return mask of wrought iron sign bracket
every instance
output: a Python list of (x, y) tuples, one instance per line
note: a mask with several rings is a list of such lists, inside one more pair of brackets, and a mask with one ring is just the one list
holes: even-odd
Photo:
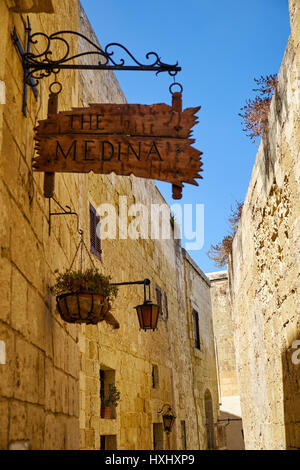
[[(107, 70), (120, 71), (124, 70), (131, 71), (153, 71), (157, 74), (164, 72), (168, 72), (170, 76), (174, 77), (181, 69), (177, 63), (172, 65), (162, 62), (159, 56), (156, 52), (148, 52), (145, 57), (150, 63), (144, 64), (138, 61), (125, 46), (118, 43), (110, 43), (103, 49), (79, 32), (66, 30), (57, 32), (50, 35), (40, 32), (32, 34), (29, 18), (27, 18), (27, 25), (25, 26), (26, 40), (26, 53), (23, 49), (15, 29), (12, 37), (13, 41), (20, 54), (24, 71), (24, 89), (23, 112), (26, 117), (27, 99), (27, 86), (32, 87), (37, 99), (37, 92), (36, 88), (40, 80), (63, 69), (76, 70)], [(80, 39), (82, 43), (85, 42), (90, 49), (84, 52), (72, 53), (67, 37), (73, 38), (76, 37)], [(99, 59), (98, 63), (90, 64), (76, 63), (76, 59), (85, 58), (89, 56), (95, 57)], [(120, 50), (134, 65), (130, 65), (126, 63), (124, 57), (117, 61), (114, 55), (116, 51), (112, 49)], [(55, 54), (55, 45), (59, 45), (63, 50), (58, 57)], [(38, 52), (32, 52), (32, 44)]]
[(31, 53), (31, 42), (29, 39), (31, 36), (31, 27), (30, 22), (28, 17), (27, 20), (27, 26), (25, 23), (26, 47), (26, 53), (24, 50), (15, 28), (12, 35), (12, 39), (16, 48), (17, 49), (22, 60), (23, 67), (24, 73), (24, 79), (23, 98), (22, 111), (25, 117), (27, 116), (27, 106), (28, 90), (28, 86), (32, 88), (36, 101), (38, 98), (38, 92), (36, 84), (33, 77), (29, 77), (26, 68), (24, 61), (26, 56)]
[[(74, 211), (73, 212), (70, 206), (66, 206), (66, 208), (65, 208), (53, 197), (50, 198), (48, 198), (49, 203), (48, 210), (49, 236), (51, 235), (52, 222), (51, 220), (53, 216), (59, 216), (72, 215), (77, 217), (77, 231), (81, 236), (82, 232), (79, 228), (79, 218), (78, 214)], [(51, 201), (52, 199), (59, 207), (62, 211), (63, 212), (52, 212), (51, 209)]]

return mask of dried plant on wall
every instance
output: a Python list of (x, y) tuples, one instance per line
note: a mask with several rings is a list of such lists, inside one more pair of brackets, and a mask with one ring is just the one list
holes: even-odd
[(242, 113), (238, 115), (243, 118), (243, 130), (250, 139), (254, 143), (258, 137), (261, 137), (267, 124), (271, 100), (273, 93), (276, 89), (277, 81), (277, 74), (270, 74), (265, 77), (263, 76), (257, 79), (253, 78), (258, 88), (253, 89), (253, 91), (258, 93), (254, 99), (249, 99), (246, 101), (246, 105), (241, 108)]
[(223, 267), (227, 265), (229, 255), (231, 254), (233, 240), (236, 232), (238, 228), (240, 219), (242, 213), (243, 203), (236, 201), (236, 207), (234, 208), (231, 207), (231, 212), (228, 220), (230, 224), (231, 228), (231, 233), (223, 238), (221, 242), (215, 245), (211, 245), (210, 249), (207, 253), (208, 257), (213, 260), (217, 267)]

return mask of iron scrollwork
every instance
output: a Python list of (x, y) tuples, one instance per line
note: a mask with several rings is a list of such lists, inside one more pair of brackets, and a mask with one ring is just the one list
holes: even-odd
[[(163, 63), (156, 52), (148, 52), (145, 57), (148, 63), (144, 64), (137, 60), (129, 50), (124, 46), (118, 43), (110, 43), (103, 49), (97, 44), (79, 32), (71, 31), (61, 31), (48, 35), (42, 32), (32, 33), (31, 25), (28, 17), (27, 22), (23, 21), (26, 35), (26, 42), (24, 50), (15, 28), (12, 35), (12, 39), (19, 54), (22, 62), (24, 74), (23, 113), (26, 117), (27, 111), (27, 88), (29, 87), (33, 90), (36, 100), (38, 96), (37, 86), (40, 80), (51, 75), (52, 73), (57, 74), (61, 69), (94, 70), (112, 70), (119, 71), (124, 70), (139, 71), (155, 71), (157, 75), (162, 72), (166, 72), (173, 77), (181, 70), (177, 61), (174, 65)], [(72, 55), (70, 43), (65, 37), (77, 38), (81, 42), (80, 47), (84, 50), (83, 45), (92, 49)], [(80, 63), (76, 63), (76, 59), (90, 56), (98, 57), (99, 61), (92, 64)], [(65, 49), (58, 58), (54, 53), (55, 44), (61, 43)], [(128, 65), (123, 57), (117, 62), (115, 52), (118, 50), (126, 55), (126, 59), (135, 65)]]
[[(126, 47), (118, 43), (110, 43), (103, 49), (81, 33), (73, 31), (60, 31), (50, 35), (40, 32), (32, 34), (29, 28), (28, 42), (37, 49), (44, 43), (42, 52), (35, 53), (31, 51), (23, 54), (23, 64), (25, 72), (25, 81), (28, 86), (36, 86), (42, 78), (50, 76), (52, 73), (56, 73), (62, 69), (73, 69), (82, 70), (86, 69), (99, 70), (132, 70), (155, 71), (157, 75), (162, 72), (168, 72), (170, 76), (175, 76), (181, 69), (177, 63), (172, 65), (162, 62), (160, 58), (156, 52), (148, 52), (145, 57), (150, 62), (145, 64), (138, 61)], [(93, 49), (88, 51), (75, 54), (71, 54), (71, 47), (65, 36), (77, 37), (85, 42)], [(98, 63), (92, 64), (74, 63), (77, 59), (88, 56), (92, 56), (101, 58)], [(115, 60), (115, 53), (117, 49), (123, 52), (135, 65), (130, 65), (126, 64), (126, 60), (122, 57), (119, 61)], [(55, 57), (53, 50), (57, 42), (62, 43), (65, 49), (60, 57)]]

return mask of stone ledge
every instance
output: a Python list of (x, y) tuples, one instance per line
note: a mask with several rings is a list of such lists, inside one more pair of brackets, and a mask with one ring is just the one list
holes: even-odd
[(210, 285), (210, 281), (208, 277), (206, 275), (200, 268), (187, 252), (183, 247), (182, 250), (183, 258), (187, 260), (189, 263), (199, 275), (206, 283), (209, 287)]
[(226, 271), (218, 271), (220, 272), (216, 272), (206, 273), (206, 275), (210, 280), (211, 282), (221, 280), (227, 280), (228, 278), (228, 272)]
[(21, 13), (54, 13), (54, 9), (53, 5), (52, 0), (6, 0), (6, 2), (8, 9), (14, 12)]

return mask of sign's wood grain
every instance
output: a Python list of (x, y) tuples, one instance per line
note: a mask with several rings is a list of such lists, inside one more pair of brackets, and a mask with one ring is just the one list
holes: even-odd
[(202, 165), (201, 158), (202, 152), (192, 147), (194, 140), (189, 138), (191, 134), (191, 129), (197, 122), (196, 114), (200, 107), (187, 109), (181, 112), (179, 107), (171, 107), (165, 104), (145, 105), (92, 104), (87, 108), (76, 108), (56, 114), (50, 114), (46, 120), (40, 121), (36, 131), (36, 143), (37, 155), (33, 163), (33, 167), (36, 171), (51, 172), (65, 172), (82, 173), (92, 171), (99, 174), (107, 174), (114, 172), (119, 175), (127, 176), (132, 174), (138, 177), (167, 181), (181, 188), (184, 183), (198, 185), (196, 178), (201, 178), (200, 174)]
[(101, 174), (108, 174), (112, 172), (121, 175), (128, 175), (133, 174), (140, 177), (163, 180), (182, 185), (185, 182), (196, 185), (195, 177), (202, 178), (198, 173), (201, 169), (202, 163), (199, 158), (201, 152), (190, 146), (194, 141), (190, 139), (173, 139), (141, 137), (131, 137), (93, 134), (88, 136), (80, 135), (75, 136), (71, 135), (40, 137), (37, 146), (40, 156), (34, 160), (34, 168), (39, 171), (68, 172), (80, 173), (92, 171)]
[(193, 108), (189, 108), (181, 112), (174, 111), (173, 108), (165, 104), (157, 104), (149, 106), (145, 105), (132, 105), (124, 104), (120, 105), (112, 104), (99, 104), (97, 105), (92, 105), (88, 108), (75, 108), (68, 112), (61, 112), (57, 115), (51, 115), (48, 120), (40, 121), (39, 130), (39, 135), (50, 134), (62, 134), (66, 133), (83, 134), (97, 133), (126, 135), (137, 136), (150, 136), (184, 138), (189, 138), (191, 134), (191, 129), (198, 121), (195, 115), (201, 107)]

